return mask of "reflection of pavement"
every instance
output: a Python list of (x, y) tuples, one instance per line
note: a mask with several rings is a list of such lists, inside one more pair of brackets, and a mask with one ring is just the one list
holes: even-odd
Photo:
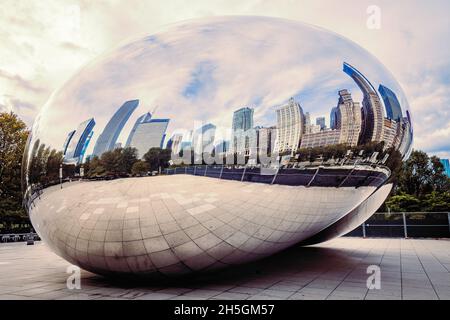
[(358, 205), (374, 191), (374, 187), (348, 188), (313, 188), (247, 183), (186, 175), (176, 175), (66, 184), (62, 190), (56, 186), (44, 191), (31, 215), (34, 226), (62, 256), (86, 269), (98, 272), (132, 272), (159, 275), (179, 274), (236, 264), (260, 258), (281, 250), (309, 237), (337, 220)]
[[(81, 290), (68, 290), (66, 284), (68, 263), (54, 254), (42, 243), (38, 243), (34, 246), (27, 246), (22, 243), (0, 245), (0, 299), (271, 299), (450, 299), (450, 241), (446, 240), (363, 239), (358, 238), (342, 238), (312, 247), (295, 247), (274, 256), (255, 263), (221, 271), (217, 274), (205, 275), (187, 282), (176, 282), (169, 285), (165, 284), (143, 285), (132, 284), (122, 285), (113, 283), (102, 277), (82, 271)], [(374, 264), (381, 266), (381, 290), (370, 290), (366, 289), (367, 267)]]

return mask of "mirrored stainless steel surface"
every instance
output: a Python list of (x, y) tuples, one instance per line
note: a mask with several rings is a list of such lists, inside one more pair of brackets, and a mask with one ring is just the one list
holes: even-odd
[(413, 129), (408, 103), (398, 83), (379, 61), (354, 43), (330, 32), (297, 22), (265, 17), (218, 17), (179, 23), (168, 27), (158, 33), (122, 45), (84, 67), (55, 93), (41, 111), (33, 126), (23, 160), (24, 203), (36, 230), (55, 252), (80, 267), (103, 275), (176, 276), (239, 264), (264, 257), (298, 243), (315, 243), (342, 235), (375, 212), (389, 193), (399, 167), (411, 152)]

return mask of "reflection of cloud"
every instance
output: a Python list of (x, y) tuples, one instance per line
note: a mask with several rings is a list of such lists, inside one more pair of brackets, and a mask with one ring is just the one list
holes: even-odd
[(184, 89), (182, 94), (188, 99), (195, 100), (196, 97), (201, 96), (205, 92), (211, 93), (212, 89), (213, 84), (214, 86), (213, 79), (214, 65), (208, 61), (204, 61), (199, 63), (191, 74), (191, 80)]

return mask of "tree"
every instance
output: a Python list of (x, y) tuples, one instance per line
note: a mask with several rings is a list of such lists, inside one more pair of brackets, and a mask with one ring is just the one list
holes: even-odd
[(391, 211), (396, 212), (409, 212), (420, 211), (421, 208), (419, 199), (418, 199), (412, 195), (406, 194), (402, 193), (404, 194), (395, 195), (391, 197), (387, 202), (386, 200), (386, 205)]
[(25, 213), (22, 207), (21, 178), (21, 165), (22, 157), (29, 133), (24, 122), (18, 118), (16, 114), (12, 113), (0, 113), (0, 222), (9, 226), (14, 223), (23, 223), (28, 221)]
[(149, 164), (145, 161), (139, 160), (132, 165), (131, 174), (132, 172), (133, 176), (141, 176), (145, 175), (149, 172), (150, 168)]
[(421, 198), (425, 195), (433, 191), (448, 191), (448, 179), (444, 174), (442, 165), (437, 157), (430, 158), (425, 152), (414, 150), (411, 154), (410, 158), (405, 162), (400, 173), (398, 187), (399, 191), (413, 195), (418, 198)]
[(430, 180), (433, 191), (440, 192), (449, 192), (450, 190), (450, 181), (449, 177), (445, 174), (445, 170), (443, 165), (438, 157), (434, 156), (432, 156), (431, 158), (430, 156), (430, 161), (432, 173), (433, 173)]
[[(393, 211), (413, 211), (436, 212), (445, 212), (450, 210), (450, 179), (445, 175), (443, 166), (439, 159), (435, 156), (429, 157), (425, 152), (414, 150), (411, 154), (410, 158), (401, 166), (398, 172), (393, 174), (398, 175), (398, 183), (391, 196), (384, 205), (388, 207)], [(401, 161), (399, 154), (394, 154), (395, 158), (392, 160), (397, 162)]]
[(427, 212), (450, 212), (450, 193), (448, 192), (438, 192), (434, 191), (424, 196), (423, 202), (423, 210)]

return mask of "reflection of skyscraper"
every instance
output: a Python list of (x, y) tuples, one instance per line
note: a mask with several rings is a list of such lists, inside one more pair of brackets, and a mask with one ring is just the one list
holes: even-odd
[(93, 154), (99, 156), (105, 152), (111, 150), (113, 150), (119, 136), (124, 126), (131, 115), (138, 106), (140, 100), (132, 100), (126, 102), (120, 107), (109, 121), (100, 135), (98, 139), (94, 148)]
[(179, 153), (183, 137), (183, 135), (179, 133), (176, 133), (172, 135), (172, 136), (167, 143), (167, 144), (166, 148), (172, 150), (172, 153)]
[(364, 97), (362, 104), (362, 129), (359, 143), (365, 143), (373, 141), (382, 141), (383, 135), (383, 128), (384, 114), (380, 99), (375, 89), (365, 76), (352, 66), (346, 63), (344, 63), (343, 71), (351, 77), (362, 91)]
[(180, 151), (183, 150), (191, 150), (192, 144), (193, 130), (188, 130), (183, 136), (183, 138), (180, 147)]
[(85, 142), (80, 155), (79, 158), (79, 163), (82, 163), (83, 161), (84, 156), (87, 149), (89, 145), (91, 139), (94, 133), (94, 131), (91, 131), (88, 136)]
[(68, 133), (70, 134), (68, 134), (63, 146), (63, 155), (65, 155), (69, 144), (72, 138), (76, 131), (74, 130), (72, 131)]
[(339, 108), (336, 107), (332, 108), (332, 109), (330, 113), (330, 128), (332, 129), (336, 129), (336, 120), (338, 109)]
[(311, 119), (310, 114), (311, 113), (307, 112), (305, 114), (305, 126), (307, 126), (311, 125)]
[(135, 133), (140, 123), (144, 122), (148, 122), (151, 118), (153, 116), (149, 112), (139, 117), (136, 121), (127, 139), (125, 147), (129, 147)]
[(384, 102), (386, 109), (386, 115), (388, 119), (394, 120), (398, 122), (402, 119), (402, 113), (401, 106), (396, 95), (393, 91), (386, 87), (382, 85), (380, 85), (378, 90)]
[(229, 146), (230, 142), (225, 140), (220, 140), (215, 146), (214, 148), (216, 156), (218, 154), (223, 154), (228, 152), (229, 148)]
[(246, 107), (237, 110), (233, 113), (232, 134), (232, 151), (241, 154), (246, 153), (248, 154), (249, 139), (248, 135), (253, 133), (248, 131), (253, 129), (253, 121), (254, 109)]
[(246, 107), (244, 107), (234, 112), (233, 116), (233, 120), (232, 127), (233, 131), (242, 130), (240, 131), (245, 131), (250, 129), (253, 128), (253, 119), (254, 109)]
[(306, 134), (302, 137), (300, 147), (301, 149), (323, 147), (331, 145), (335, 145), (339, 143), (341, 135), (341, 130), (324, 130), (316, 133)]
[(291, 98), (288, 104), (285, 105), (276, 110), (277, 118), (277, 145), (276, 150), (280, 153), (288, 151), (293, 152), (297, 151), (299, 147), (301, 138), (304, 131), (305, 123), (305, 119), (302, 108), (298, 102), (295, 102), (293, 98)]
[(383, 140), (385, 144), (384, 145), (385, 148), (389, 148), (393, 146), (397, 148), (398, 148), (400, 141), (401, 140), (397, 138), (402, 134), (401, 132), (401, 128), (400, 123), (399, 123), (388, 118), (385, 118), (384, 121)]
[(77, 163), (77, 164), (81, 162), (90, 139), (92, 135), (92, 130), (95, 125), (95, 122), (93, 118), (91, 118), (79, 124), (77, 128), (71, 138), (66, 149), (64, 160), (65, 163)]
[(127, 141), (127, 147), (133, 147), (137, 149), (138, 153), (138, 157), (142, 158), (150, 149), (155, 147), (162, 148), (164, 143), (165, 135), (166, 130), (170, 119), (151, 119), (151, 114), (147, 113), (140, 117), (139, 117), (134, 126)]
[(258, 154), (267, 155), (271, 155), (271, 154), (273, 150), (276, 137), (276, 128), (274, 127), (267, 128), (265, 127), (260, 127), (258, 128), (257, 129), (257, 150)]
[(448, 177), (450, 178), (450, 164), (449, 159), (440, 159), (440, 161), (442, 164), (444, 168), (444, 172), (447, 176)]
[(211, 153), (214, 148), (213, 144), (215, 139), (215, 134), (216, 126), (210, 123), (208, 123), (199, 128), (195, 130), (192, 139), (192, 145), (194, 146), (194, 150), (196, 154), (201, 154), (205, 152)]
[(357, 146), (361, 130), (361, 111), (359, 102), (354, 102), (350, 93), (346, 90), (340, 90), (339, 93), (339, 98), (337, 107), (335, 108), (334, 121), (335, 122), (334, 127), (341, 132), (339, 143), (348, 145), (353, 146)]
[(406, 117), (404, 117), (401, 121), (401, 140), (399, 148), (399, 152), (403, 155), (403, 159), (404, 159), (408, 158), (410, 154), (412, 149), (413, 137), (413, 131), (411, 123), (411, 118), (410, 114), (408, 110), (406, 110)]
[(320, 129), (323, 130), (326, 128), (325, 117), (320, 117), (316, 118), (316, 125), (320, 126)]

